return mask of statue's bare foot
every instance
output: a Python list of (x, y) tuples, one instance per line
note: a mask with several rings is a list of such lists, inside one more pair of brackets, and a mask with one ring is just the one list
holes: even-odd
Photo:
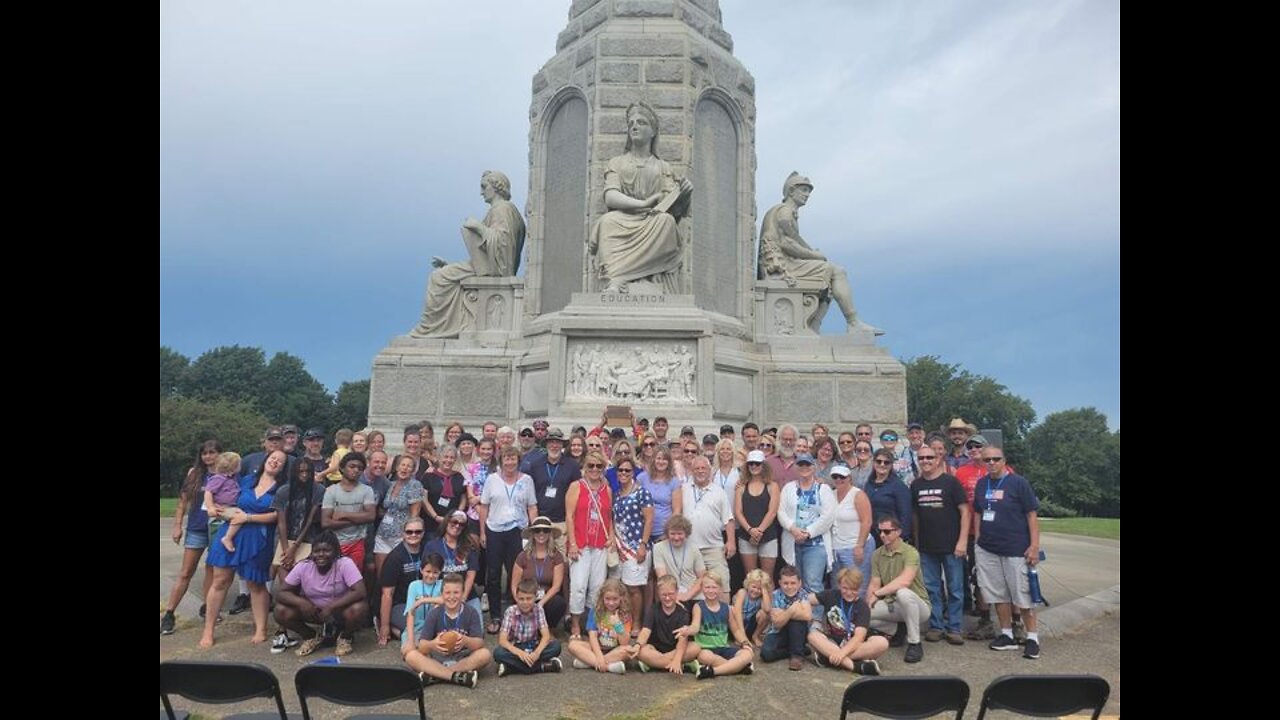
[(886, 333), (884, 330), (856, 319), (854, 322), (848, 324), (847, 331), (848, 335), (858, 331), (869, 331), (875, 336), (882, 336)]

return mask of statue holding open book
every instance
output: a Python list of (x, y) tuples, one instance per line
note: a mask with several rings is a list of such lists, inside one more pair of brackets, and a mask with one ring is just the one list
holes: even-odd
[(646, 103), (633, 103), (627, 110), (627, 140), (624, 153), (608, 161), (604, 185), (604, 202), (609, 209), (592, 228), (588, 241), (588, 248), (595, 261), (601, 287), (604, 292), (627, 292), (632, 284), (645, 284), (660, 292), (675, 293), (680, 292), (681, 243), (676, 220), (688, 213), (693, 185), (688, 179), (677, 179), (668, 163), (657, 157), (658, 116)]

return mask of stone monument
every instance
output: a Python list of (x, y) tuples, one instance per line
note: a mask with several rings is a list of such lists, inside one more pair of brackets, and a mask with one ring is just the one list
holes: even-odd
[[(901, 426), (906, 420), (904, 368), (855, 314), (847, 274), (800, 237), (796, 217), (814, 183), (795, 175), (785, 183), (783, 201), (764, 217), (757, 275), (754, 79), (733, 55), (733, 41), (722, 25), (718, 0), (573, 0), (555, 54), (533, 77), (525, 277), (515, 277), (519, 259), (476, 262), (517, 241), (513, 218), (490, 222), (500, 203), (483, 190), (491, 215), (463, 230), (471, 261), (437, 268), (431, 275), (423, 320), (413, 332), (392, 340), (374, 359), (369, 424), (389, 432), (421, 419), (458, 420), (469, 426), (490, 419), (516, 424), (544, 416), (561, 426), (596, 423), (605, 404), (630, 404), (638, 415), (666, 415), (674, 425), (693, 425), (701, 432), (750, 420), (843, 426), (859, 421)], [(823, 314), (833, 301), (844, 314), (849, 331), (840, 335), (818, 335)]]

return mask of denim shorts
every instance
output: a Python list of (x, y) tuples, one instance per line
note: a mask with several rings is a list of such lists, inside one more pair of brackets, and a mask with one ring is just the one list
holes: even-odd
[(210, 537), (207, 527), (195, 528), (188, 527), (185, 533), (184, 548), (194, 550), (202, 550), (208, 548)]

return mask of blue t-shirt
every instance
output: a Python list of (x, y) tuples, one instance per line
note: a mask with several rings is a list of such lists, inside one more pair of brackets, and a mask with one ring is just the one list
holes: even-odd
[(993, 480), (988, 474), (978, 479), (975, 487), (973, 504), (976, 520), (981, 523), (978, 545), (988, 552), (1004, 557), (1022, 556), (1030, 545), (1030, 529), (1026, 514), (1038, 510), (1038, 500), (1028, 481), (1019, 475), (1010, 472), (998, 480)]
[[(807, 597), (805, 590), (803, 586), (794, 596), (788, 597), (781, 588), (775, 589), (772, 594), (772, 609), (777, 610), (783, 610), (788, 608), (796, 602)], [(770, 620), (767, 629), (766, 634), (773, 634), (777, 633), (781, 630), (774, 626)]]
[[(437, 579), (434, 583), (428, 584), (421, 580), (414, 581), (409, 585), (406, 597), (405, 610), (405, 615), (413, 614), (415, 634), (419, 637), (411, 638), (415, 644), (421, 638), (421, 634), (425, 626), (425, 622), (428, 611), (435, 606), (428, 604), (423, 604), (415, 609), (414, 605), (419, 597), (434, 598), (442, 595), (442, 580)], [(409, 641), (407, 633), (403, 639), (406, 645)]]

